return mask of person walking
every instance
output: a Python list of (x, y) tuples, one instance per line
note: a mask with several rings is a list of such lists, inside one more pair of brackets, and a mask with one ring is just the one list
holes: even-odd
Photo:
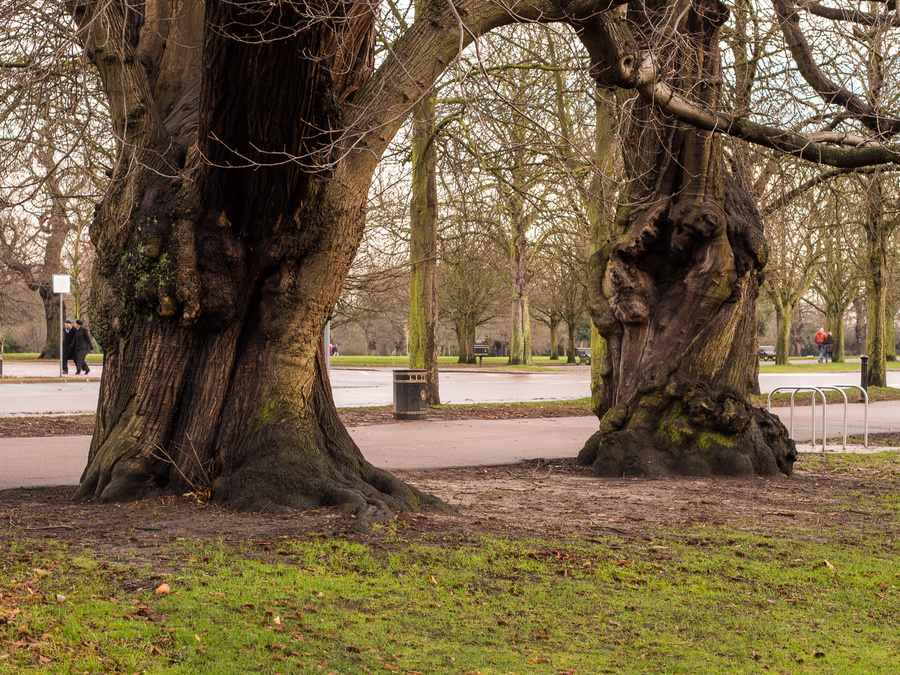
[(833, 351), (834, 341), (833, 337), (832, 332), (827, 332), (825, 339), (824, 346), (824, 360), (826, 364), (830, 361), (833, 362)]
[(821, 363), (823, 362), (824, 354), (824, 347), (826, 336), (826, 332), (824, 328), (820, 328), (818, 332), (815, 334), (814, 339), (815, 344), (819, 347), (819, 353), (818, 362)]
[(71, 359), (78, 367), (74, 349), (74, 344), (76, 332), (71, 319), (66, 318), (64, 322), (64, 331), (62, 347), (62, 374), (68, 374), (68, 363)]
[(78, 319), (75, 323), (74, 352), (75, 356), (76, 374), (83, 374), (87, 375), (90, 371), (85, 361), (87, 354), (92, 351), (92, 345), (90, 335), (82, 320)]

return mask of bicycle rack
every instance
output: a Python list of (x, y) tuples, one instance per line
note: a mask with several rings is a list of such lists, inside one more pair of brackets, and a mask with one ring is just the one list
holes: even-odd
[(824, 385), (820, 386), (807, 386), (801, 387), (785, 386), (777, 387), (770, 392), (767, 398), (767, 411), (770, 411), (772, 395), (781, 390), (791, 390), (791, 404), (790, 435), (793, 439), (794, 417), (794, 399), (797, 393), (803, 391), (812, 391), (811, 409), (812, 413), (811, 436), (811, 446), (816, 447), (816, 394), (821, 395), (823, 408), (822, 419), (822, 451), (826, 453), (827, 429), (827, 401), (824, 390), (841, 392), (844, 400), (844, 417), (842, 443), (842, 449), (846, 452), (846, 445), (848, 414), (848, 401), (845, 389), (858, 389), (865, 405), (864, 416), (864, 447), (868, 447), (868, 396), (865, 389), (857, 385)]

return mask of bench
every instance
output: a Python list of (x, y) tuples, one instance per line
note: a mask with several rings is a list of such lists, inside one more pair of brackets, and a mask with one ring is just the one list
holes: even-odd
[(474, 356), (478, 358), (480, 367), (482, 362), (482, 358), (489, 355), (489, 345), (484, 341), (476, 341), (474, 345)]
[(760, 345), (758, 351), (759, 358), (762, 360), (775, 360), (775, 347), (766, 345)]
[(579, 365), (583, 364), (586, 365), (591, 365), (591, 352), (590, 348), (577, 348), (576, 346), (575, 350), (579, 360)]

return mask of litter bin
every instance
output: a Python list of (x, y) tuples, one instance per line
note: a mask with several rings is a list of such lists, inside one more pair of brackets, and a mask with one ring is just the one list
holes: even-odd
[(393, 393), (394, 399), (393, 418), (399, 420), (425, 419), (427, 413), (426, 400), (426, 381), (425, 376), (426, 370), (393, 370)]

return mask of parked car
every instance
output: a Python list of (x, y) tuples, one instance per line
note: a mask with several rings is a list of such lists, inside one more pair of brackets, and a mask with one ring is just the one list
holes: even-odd
[(775, 360), (775, 347), (766, 345), (760, 345), (758, 350), (759, 358), (762, 360)]

